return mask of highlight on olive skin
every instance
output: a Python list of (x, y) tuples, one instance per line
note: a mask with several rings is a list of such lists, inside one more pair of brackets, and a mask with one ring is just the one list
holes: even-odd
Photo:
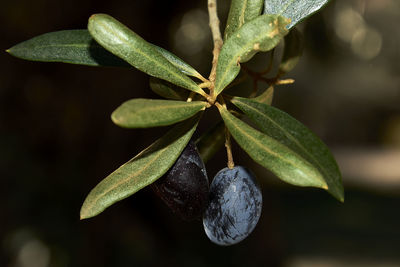
[(203, 223), (206, 235), (214, 243), (225, 246), (229, 245), (233, 245), (245, 239), (254, 229), (261, 215), (262, 205), (262, 195), (260, 187), (251, 171), (244, 167), (236, 165), (233, 169), (225, 168), (218, 172), (214, 178), (210, 187), (210, 197), (208, 206), (203, 217)]

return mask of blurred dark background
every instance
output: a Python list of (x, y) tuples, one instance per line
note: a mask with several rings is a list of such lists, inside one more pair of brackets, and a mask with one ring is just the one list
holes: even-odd
[[(148, 88), (148, 76), (136, 70), (111, 68), (97, 68), (56, 63), (27, 62), (10, 56), (3, 51), (18, 43), (43, 33), (60, 30), (85, 28), (89, 16), (94, 13), (108, 13), (127, 25), (148, 41), (169, 49), (198, 69), (205, 77), (209, 73), (212, 49), (205, 0), (187, 1), (94, 1), (86, 0), (76, 1), (17, 0), (2, 2), (0, 13), (0, 143), (0, 266), (15, 267), (80, 266), (256, 266), (320, 267), (341, 266), (400, 266), (400, 75), (400, 2), (395, 0), (337, 0), (298, 26), (304, 34), (305, 51), (300, 63), (288, 77), (296, 79), (295, 84), (278, 87), (273, 104), (306, 124), (331, 147), (342, 170), (346, 194), (345, 204), (341, 204), (321, 190), (298, 188), (284, 184), (250, 160), (237, 146), (234, 150), (235, 162), (253, 169), (262, 184), (264, 200), (262, 217), (254, 232), (243, 243), (230, 247), (219, 247), (211, 243), (204, 234), (201, 222), (184, 222), (175, 217), (149, 189), (142, 190), (133, 196), (113, 206), (97, 217), (83, 221), (79, 221), (79, 209), (88, 192), (103, 178), (162, 135), (165, 129), (126, 130), (113, 125), (110, 119), (111, 112), (124, 101), (136, 97), (158, 97)], [(226, 164), (225, 152), (221, 152), (207, 167), (210, 179)], [(225, 20), (230, 1), (218, 1), (221, 20)], [(212, 122), (212, 114), (201, 126), (198, 135)], [(255, 60), (260, 63), (267, 58), (259, 57)]]

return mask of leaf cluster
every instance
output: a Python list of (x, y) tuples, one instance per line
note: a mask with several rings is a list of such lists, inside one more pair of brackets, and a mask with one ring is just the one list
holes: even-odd
[[(7, 51), (14, 56), (29, 60), (101, 66), (133, 67), (150, 75), (150, 88), (163, 99), (132, 99), (125, 102), (113, 112), (111, 118), (116, 125), (126, 128), (143, 128), (175, 125), (162, 137), (136, 156), (109, 175), (90, 192), (83, 204), (81, 211), (81, 219), (95, 216), (114, 203), (131, 195), (160, 178), (172, 166), (191, 138), (204, 111), (214, 106), (218, 108), (222, 120), (199, 138), (196, 142), (203, 160), (208, 162), (223, 145), (226, 131), (234, 138), (239, 145), (256, 162), (272, 172), (283, 181), (298, 186), (311, 186), (325, 189), (340, 201), (344, 200), (340, 171), (332, 155), (326, 145), (305, 126), (288, 114), (271, 106), (275, 86), (282, 82), (279, 78), (292, 70), (299, 60), (302, 49), (301, 36), (293, 26), (306, 17), (320, 9), (328, 0), (275, 1), (253, 0), (244, 1), (232, 0), (230, 11), (223, 36), (224, 41), (217, 60), (215, 80), (204, 78), (198, 71), (169, 51), (148, 42), (113, 17), (105, 14), (95, 14), (90, 17), (87, 29), (62, 31), (44, 34), (21, 43)], [(272, 51), (283, 39), (285, 47), (277, 75), (271, 79), (264, 78), (262, 73), (255, 73), (245, 68), (244, 63), (250, 60), (256, 53)], [(246, 97), (230, 96), (223, 91), (233, 85), (241, 70), (256, 79), (261, 79), (269, 83), (269, 88), (260, 94), (254, 91)], [(250, 119), (258, 128), (246, 124), (244, 118)]]

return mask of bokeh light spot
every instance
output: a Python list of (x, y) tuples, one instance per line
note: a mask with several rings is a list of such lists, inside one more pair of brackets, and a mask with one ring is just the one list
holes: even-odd
[(369, 27), (364, 27), (357, 31), (353, 36), (351, 42), (351, 46), (352, 50), (355, 54), (361, 58), (366, 60), (370, 60), (378, 56), (381, 50), (382, 46), (382, 38), (381, 34), (377, 31)]
[(206, 41), (208, 41), (209, 32), (208, 23), (208, 17), (206, 13), (202, 10), (198, 9), (194, 9), (187, 12), (183, 17), (180, 26), (176, 32), (174, 38), (174, 44), (175, 48), (183, 53), (188, 55), (192, 55), (197, 53), (201, 51), (205, 45)]
[(49, 266), (50, 258), (50, 251), (47, 246), (40, 241), (36, 239), (31, 239), (24, 244), (19, 251), (17, 259), (17, 266), (22, 267), (45, 267)]

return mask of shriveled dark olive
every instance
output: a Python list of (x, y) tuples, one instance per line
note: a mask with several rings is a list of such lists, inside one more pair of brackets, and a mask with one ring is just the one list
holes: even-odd
[(152, 185), (153, 189), (164, 202), (168, 205), (171, 210), (185, 220), (192, 220), (201, 218), (207, 204), (209, 191), (209, 183), (205, 167), (193, 141), (190, 141), (181, 154), (175, 163), (166, 174), (165, 174), (154, 183)]
[(206, 234), (211, 241), (219, 245), (233, 245), (245, 239), (254, 229), (260, 217), (262, 208), (262, 193), (254, 175), (248, 169), (241, 166), (235, 166), (233, 169), (225, 168), (218, 172), (211, 184), (210, 191), (209, 202), (203, 217), (203, 223)]

